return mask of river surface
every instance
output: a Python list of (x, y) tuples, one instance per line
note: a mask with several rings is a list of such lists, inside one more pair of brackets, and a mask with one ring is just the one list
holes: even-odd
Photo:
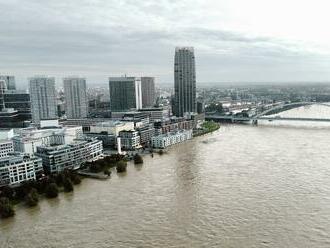
[[(310, 125), (297, 127), (287, 123), (274, 126), (276, 122), (259, 126), (237, 125), (223, 125), (219, 131), (190, 141), (172, 148), (165, 155), (146, 156), (142, 167), (129, 164), (127, 174), (122, 175), (112, 174), (111, 179), (104, 181), (84, 179), (81, 185), (75, 187), (74, 193), (61, 193), (58, 199), (51, 200), (43, 199), (36, 208), (16, 207), (16, 215), (13, 219), (0, 220), (0, 248), (77, 247), (201, 247), (318, 247), (330, 247), (330, 127)], [(307, 115), (311, 111), (315, 111), (314, 107), (286, 111), (293, 114), (300, 110)]]

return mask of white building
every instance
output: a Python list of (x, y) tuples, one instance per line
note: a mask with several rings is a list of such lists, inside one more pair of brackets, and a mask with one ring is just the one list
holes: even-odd
[(16, 185), (21, 183), (25, 181), (34, 180), (38, 178), (42, 175), (43, 171), (42, 160), (39, 158), (30, 156), (26, 154), (16, 154), (9, 156), (0, 159), (0, 186), (9, 185)]
[(42, 162), (44, 167), (47, 172), (52, 173), (57, 173), (62, 171), (65, 169), (79, 169), (84, 162), (90, 161), (99, 159), (103, 154), (103, 150), (102, 141), (96, 140), (77, 140), (74, 142), (66, 145), (50, 146), (41, 146), (37, 147), (36, 156), (42, 158)]
[(47, 119), (56, 119), (57, 117), (56, 93), (55, 88), (55, 77), (37, 76), (39, 77), (34, 77), (29, 79), (30, 89), (31, 109), (32, 119), (34, 123), (39, 124), (40, 120)]
[(183, 142), (192, 138), (192, 130), (182, 130), (175, 132), (171, 132), (164, 134), (159, 135), (152, 138), (152, 146), (155, 148), (162, 148), (162, 149), (173, 145), (176, 144)]
[(7, 155), (14, 152), (14, 150), (13, 143), (11, 139), (14, 135), (13, 129), (0, 129), (0, 158), (1, 158), (9, 156)]
[(90, 126), (90, 133), (97, 133), (106, 132), (109, 134), (113, 134), (116, 138), (119, 134), (119, 132), (123, 131), (127, 131), (134, 130), (134, 122), (118, 121), (106, 121), (108, 122), (104, 122), (98, 123), (92, 126)]
[(119, 133), (121, 148), (125, 149), (126, 150), (134, 150), (140, 148), (141, 148), (139, 132), (132, 130), (129, 131), (122, 131)]
[(44, 146), (59, 145), (68, 144), (72, 143), (75, 139), (79, 139), (83, 138), (83, 132), (81, 126), (63, 126), (65, 127), (53, 128), (41, 129), (31, 128), (27, 128), (21, 129), (17, 131), (17, 136), (13, 137), (14, 150), (18, 152), (32, 154), (36, 152), (38, 146)]
[(86, 89), (86, 80), (85, 78), (73, 77), (69, 77), (63, 79), (66, 108), (66, 115), (68, 119), (85, 118), (87, 117), (88, 109), (88, 103)]

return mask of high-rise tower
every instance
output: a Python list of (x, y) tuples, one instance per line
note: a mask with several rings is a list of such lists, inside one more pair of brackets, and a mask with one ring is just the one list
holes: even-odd
[(183, 116), (187, 112), (197, 112), (196, 93), (196, 79), (195, 64), (194, 47), (177, 47), (175, 51), (174, 74), (174, 78), (175, 86), (174, 84), (175, 92), (173, 104), (173, 111), (174, 115), (178, 116)]
[(30, 78), (29, 83), (30, 81), (30, 89), (31, 107), (32, 119), (34, 123), (38, 123), (42, 120), (47, 119), (53, 119), (57, 118), (56, 94), (55, 89), (55, 77), (38, 76), (36, 77)]
[(144, 108), (153, 107), (155, 104), (155, 81), (154, 77), (141, 77), (141, 81), (142, 97), (142, 107)]
[(123, 77), (109, 77), (110, 103), (110, 107), (112, 112), (117, 112), (130, 110), (134, 109), (137, 110), (142, 108), (142, 101), (141, 82), (141, 78), (135, 77)]
[(86, 80), (85, 78), (75, 77), (69, 77), (63, 79), (66, 108), (66, 114), (68, 119), (85, 118), (87, 117), (87, 112), (88, 108), (86, 88)]

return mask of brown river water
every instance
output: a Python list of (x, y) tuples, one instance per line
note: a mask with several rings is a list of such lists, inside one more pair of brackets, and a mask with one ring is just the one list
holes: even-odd
[[(114, 172), (109, 180), (105, 181), (86, 179), (71, 193), (61, 193), (58, 199), (51, 200), (43, 199), (36, 208), (27, 208), (23, 206), (16, 206), (16, 217), (0, 221), (0, 248), (77, 247), (81, 248), (94, 247), (317, 247), (330, 247), (330, 125), (312, 123), (295, 126), (291, 123), (276, 124), (272, 122), (257, 127), (246, 125), (223, 125), (220, 130), (171, 148), (167, 154), (144, 157), (144, 164), (140, 166), (129, 164), (127, 173), (119, 176)], [(287, 111), (292, 113), (318, 111), (320, 106)]]

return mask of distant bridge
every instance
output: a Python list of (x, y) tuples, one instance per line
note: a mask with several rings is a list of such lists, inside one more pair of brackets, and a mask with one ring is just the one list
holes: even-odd
[(330, 118), (311, 118), (297, 117), (293, 117), (267, 116), (267, 114), (274, 112), (274, 111), (283, 109), (283, 111), (286, 111), (285, 107), (295, 106), (299, 107), (303, 106), (314, 105), (314, 104), (319, 105), (330, 107), (330, 104), (313, 102), (296, 102), (294, 103), (280, 104), (266, 110), (260, 113), (256, 113), (255, 115), (247, 117), (242, 116), (230, 115), (206, 115), (205, 119), (208, 120), (222, 121), (239, 122), (248, 122), (252, 121), (253, 124), (257, 124), (258, 120), (279, 121), (303, 121), (324, 122), (330, 122)]

